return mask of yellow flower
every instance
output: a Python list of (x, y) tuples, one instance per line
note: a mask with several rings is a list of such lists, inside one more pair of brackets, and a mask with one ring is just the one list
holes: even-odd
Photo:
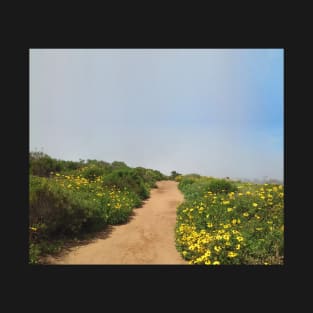
[(220, 265), (220, 262), (219, 261), (215, 261), (211, 264), (216, 265)]
[(36, 231), (37, 231), (37, 228), (35, 227), (30, 227), (31, 230)]
[(237, 244), (236, 246), (236, 250), (239, 250), (240, 248), (240, 244)]
[(237, 256), (239, 254), (231, 251), (229, 252), (228, 253), (228, 257), (232, 258)]
[(56, 176), (60, 176), (60, 174), (58, 173), (56, 173)]
[(231, 239), (230, 238), (229, 234), (224, 234), (223, 237), (223, 239), (227, 240)]
[(213, 224), (211, 223), (207, 223), (207, 225), (209, 228), (213, 227)]
[(220, 246), (214, 246), (214, 250), (217, 252), (220, 252), (221, 248)]
[(257, 203), (253, 203), (253, 207), (257, 207), (259, 205)]
[(255, 216), (257, 219), (260, 219), (260, 215), (259, 217), (256, 213)]
[(227, 208), (227, 212), (229, 212), (233, 211), (233, 208)]
[(241, 236), (237, 236), (236, 238), (239, 242), (243, 241), (244, 238)]
[(210, 265), (211, 263), (211, 261), (209, 259), (205, 261), (205, 265)]
[(264, 228), (259, 227), (257, 227), (256, 230), (260, 231)]
[(208, 257), (211, 256), (211, 251), (209, 250), (207, 250), (204, 255), (204, 257)]
[(225, 205), (230, 203), (230, 201), (224, 201), (221, 203), (225, 204)]
[(249, 213), (248, 212), (244, 212), (243, 215), (243, 216), (248, 217), (249, 215)]
[(247, 190), (246, 195), (250, 195), (251, 193), (252, 192), (248, 191)]

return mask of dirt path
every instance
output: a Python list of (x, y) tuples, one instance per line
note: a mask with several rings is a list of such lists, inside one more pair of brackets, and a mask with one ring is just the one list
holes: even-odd
[(176, 220), (176, 209), (179, 203), (183, 202), (183, 196), (177, 187), (177, 183), (172, 181), (163, 181), (158, 183), (158, 189), (152, 189), (150, 198), (144, 203), (143, 207), (135, 209), (133, 217), (127, 224), (112, 226), (97, 239), (93, 242), (83, 246), (71, 248), (69, 253), (57, 258), (50, 257), (48, 262), (51, 264), (188, 264), (180, 256), (175, 247), (175, 236), (174, 232)]

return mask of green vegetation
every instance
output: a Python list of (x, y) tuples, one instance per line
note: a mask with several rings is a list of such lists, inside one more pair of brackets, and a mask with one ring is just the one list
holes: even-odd
[(59, 160), (54, 159), (42, 153), (30, 153), (29, 200), (29, 222), (30, 226), (29, 241), (29, 262), (33, 264), (40, 262), (40, 257), (48, 253), (54, 253), (60, 250), (65, 241), (81, 237), (103, 229), (108, 225), (123, 223), (127, 221), (134, 207), (139, 207), (144, 199), (149, 198), (149, 189), (156, 186), (156, 181), (168, 178), (158, 171), (142, 168), (131, 168), (122, 162), (107, 163), (102, 161), (92, 160), (76, 162)]
[(177, 179), (175, 178), (179, 176), (182, 174), (180, 174), (175, 171), (171, 171), (171, 175), (170, 175), (169, 179), (173, 180)]
[(180, 190), (184, 193), (185, 201), (177, 208), (176, 241), (176, 246), (181, 255), (192, 264), (220, 265), (237, 264), (262, 264), (266, 265), (283, 264), (284, 246), (284, 197), (283, 186), (278, 184), (267, 184), (259, 185), (248, 183), (235, 182), (209, 177), (198, 177), (190, 175), (186, 175), (175, 178), (179, 183)]

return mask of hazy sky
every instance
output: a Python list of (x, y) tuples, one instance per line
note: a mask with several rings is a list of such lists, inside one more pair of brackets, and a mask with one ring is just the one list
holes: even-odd
[(30, 151), (41, 150), (52, 157), (65, 160), (94, 159), (109, 161), (124, 161), (131, 167), (140, 166), (157, 169), (168, 175), (172, 169), (184, 174), (193, 172), (218, 177), (245, 178), (270, 178), (283, 179), (283, 49), (30, 49)]

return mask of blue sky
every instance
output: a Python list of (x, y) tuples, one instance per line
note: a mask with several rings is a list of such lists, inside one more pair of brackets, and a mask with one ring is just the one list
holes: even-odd
[(30, 49), (30, 151), (41, 150), (53, 157), (66, 160), (95, 159), (109, 161), (124, 161), (130, 166), (142, 166), (157, 169), (168, 175), (172, 169), (184, 174), (193, 172), (210, 176), (254, 179), (268, 177), (283, 180), (283, 49)]

